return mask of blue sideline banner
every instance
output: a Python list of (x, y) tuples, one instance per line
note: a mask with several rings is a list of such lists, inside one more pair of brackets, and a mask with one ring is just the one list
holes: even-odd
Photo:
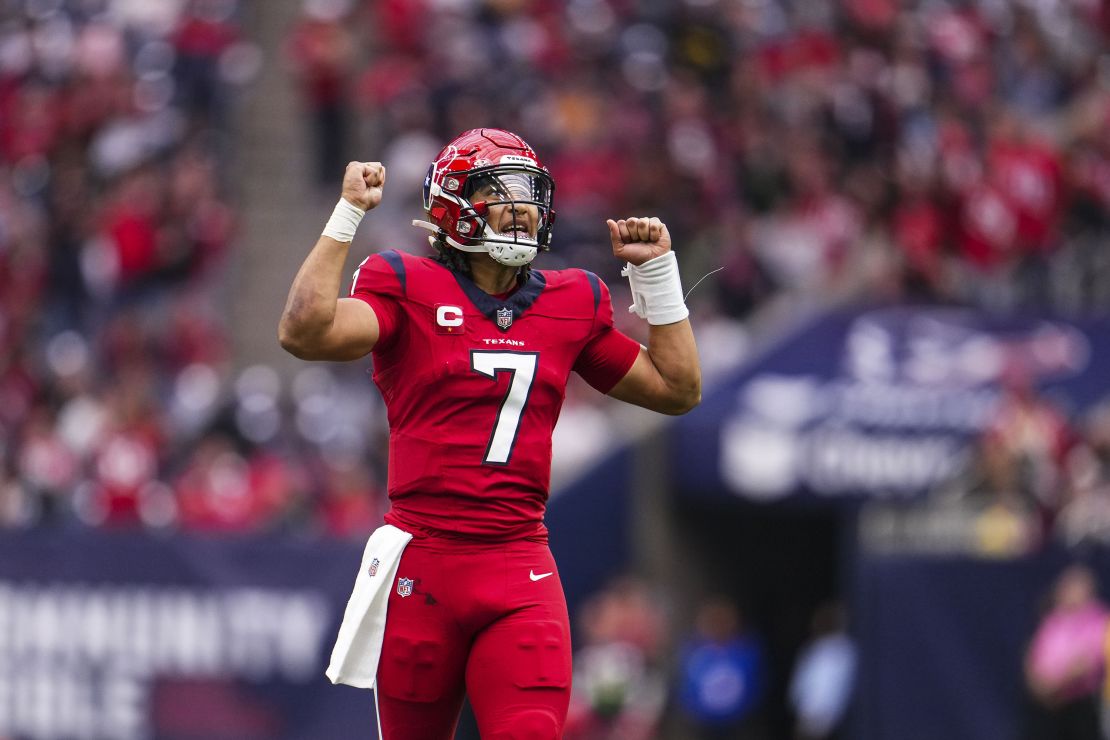
[(775, 501), (801, 494), (813, 498), (851, 497), (912, 499), (949, 478), (966, 463), (971, 443), (989, 423), (1007, 379), (1024, 377), (1068, 414), (1087, 407), (1110, 394), (1110, 321), (1074, 321), (1046, 317), (1000, 318), (962, 309), (893, 307), (868, 310), (849, 310), (825, 315), (795, 332), (716, 389), (695, 412), (680, 420), (673, 430), (674, 468), (684, 489), (697, 495), (717, 495), (723, 490), (758, 501)]
[(330, 685), (323, 673), (362, 551), (358, 543), (152, 537), (141, 534), (33, 531), (0, 533), (0, 737), (27, 740), (71, 739), (248, 740), (287, 738), (377, 737), (371, 692)]

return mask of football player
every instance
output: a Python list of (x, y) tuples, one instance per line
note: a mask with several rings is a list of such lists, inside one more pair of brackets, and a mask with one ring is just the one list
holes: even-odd
[(424, 184), (424, 207), (434, 256), (423, 258), (392, 250), (370, 256), (357, 268), (350, 297), (339, 297), (344, 262), (358, 224), (381, 200), (387, 172), (379, 162), (350, 162), (333, 215), (294, 280), (279, 326), (280, 343), (292, 354), (305, 360), (351, 360), (373, 354), (373, 375), (387, 406), (390, 435), (387, 524), (371, 538), (328, 672), (333, 681), (375, 688), (382, 734), (387, 740), (452, 738), (465, 693), (469, 697), (483, 738), (560, 739), (568, 705), (571, 675), (570, 633), (565, 599), (543, 521), (550, 476), (552, 437), (571, 370), (601, 392), (664, 414), (684, 414), (700, 401), (700, 367), (668, 230), (656, 217), (607, 221), (614, 256), (626, 263), (636, 312), (650, 323), (647, 348), (615, 330), (608, 288), (595, 274), (580, 270), (543, 271), (530, 266), (539, 252), (549, 250), (554, 220), (552, 178), (530, 146), (516, 134), (496, 129), (475, 129), (449, 143), (432, 164)]

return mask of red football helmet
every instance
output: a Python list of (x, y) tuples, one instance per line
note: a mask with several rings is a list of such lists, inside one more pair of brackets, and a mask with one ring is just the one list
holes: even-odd
[[(423, 188), (423, 205), (432, 222), (413, 221), (414, 225), (432, 230), (449, 245), (466, 252), (485, 252), (498, 262), (511, 266), (520, 266), (530, 263), (539, 249), (548, 250), (555, 214), (552, 208), (554, 182), (532, 148), (516, 134), (499, 129), (486, 128), (467, 131), (448, 144), (439, 154), (429, 169)], [(487, 222), (490, 202), (507, 204), (513, 215), (512, 225), (497, 232)], [(523, 224), (517, 224), (517, 205), (533, 206), (539, 211), (535, 235)], [(480, 189), (487, 200), (474, 204), (469, 200)]]

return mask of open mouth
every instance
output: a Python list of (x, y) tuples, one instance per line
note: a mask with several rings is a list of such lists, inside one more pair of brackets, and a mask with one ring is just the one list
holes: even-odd
[(500, 236), (510, 238), (516, 241), (534, 241), (535, 239), (527, 229), (516, 227), (510, 227), (497, 233)]

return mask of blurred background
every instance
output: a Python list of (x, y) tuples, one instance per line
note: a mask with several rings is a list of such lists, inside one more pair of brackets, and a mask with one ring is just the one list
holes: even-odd
[[(623, 331), (645, 338), (606, 240), (604, 218), (656, 214), (671, 227), (707, 381), (703, 405), (676, 421), (608, 401), (574, 379), (557, 431), (549, 525), (575, 628), (575, 690), (568, 739), (985, 740), (1110, 737), (1105, 711), (1110, 578), (1110, 10), (1108, 0), (265, 0), (0, 0), (0, 738), (374, 738), (371, 694), (328, 684), (322, 673), (365, 539), (387, 510), (385, 412), (365, 362), (308, 365), (281, 353), (275, 329), (291, 279), (330, 214), (347, 160), (383, 160), (390, 174), (384, 201), (359, 229), (349, 270), (366, 254), (395, 247), (423, 255), (419, 191), (428, 163), (445, 142), (469, 127), (496, 126), (518, 131), (535, 147), (557, 181), (554, 243), (539, 268), (587, 267), (608, 281)], [(459, 738), (478, 736), (464, 717)]]

